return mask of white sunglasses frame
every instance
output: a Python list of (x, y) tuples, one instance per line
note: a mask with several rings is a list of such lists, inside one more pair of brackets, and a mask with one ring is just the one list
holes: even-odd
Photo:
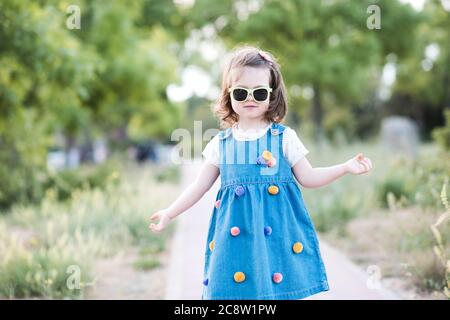
[[(231, 99), (237, 102), (242, 102), (246, 101), (249, 97), (249, 95), (251, 95), (253, 100), (257, 102), (264, 102), (270, 99), (270, 95), (273, 90), (271, 87), (267, 86), (262, 86), (256, 87), (252, 89), (247, 88), (239, 86), (236, 86), (229, 88), (228, 91), (230, 94)], [(262, 101), (258, 100), (255, 99), (253, 93), (256, 89), (257, 91), (259, 89), (267, 89), (268, 91), (268, 95), (266, 99)], [(242, 89), (246, 91), (247, 92), (247, 96), (244, 100), (240, 101), (239, 100), (235, 100), (232, 93), (234, 89)]]

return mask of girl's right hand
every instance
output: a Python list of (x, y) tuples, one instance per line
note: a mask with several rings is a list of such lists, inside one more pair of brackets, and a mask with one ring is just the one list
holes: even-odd
[(153, 214), (150, 218), (153, 221), (160, 219), (159, 220), (158, 224), (152, 223), (149, 225), (149, 229), (154, 232), (158, 233), (164, 230), (171, 220), (166, 210), (160, 210)]

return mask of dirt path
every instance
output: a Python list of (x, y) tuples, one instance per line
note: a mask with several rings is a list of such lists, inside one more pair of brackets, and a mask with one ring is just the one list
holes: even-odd
[[(220, 182), (219, 178), (209, 192), (195, 205), (177, 218), (177, 226), (172, 244), (167, 278), (165, 299), (185, 299), (192, 300), (201, 299), (203, 266), (204, 260), (203, 256), (210, 214)], [(320, 247), (328, 276), (330, 291), (317, 294), (308, 298), (309, 299), (399, 299), (396, 294), (384, 288), (377, 280), (371, 272), (366, 273), (330, 245), (320, 239)], [(183, 182), (185, 186), (194, 179), (198, 170), (200, 162), (196, 162), (190, 165), (186, 165), (183, 170)]]
[[(85, 299), (90, 299), (95, 300), (99, 299), (116, 300), (145, 300), (164, 299), (166, 279), (166, 272), (169, 260), (169, 253), (165, 252), (159, 255), (161, 265), (154, 269), (148, 271), (135, 269), (132, 264), (140, 257), (136, 248), (129, 248), (112, 257), (96, 261), (94, 265), (93, 272), (96, 276), (95, 283), (87, 292)], [(170, 247), (169, 243), (166, 247)]]

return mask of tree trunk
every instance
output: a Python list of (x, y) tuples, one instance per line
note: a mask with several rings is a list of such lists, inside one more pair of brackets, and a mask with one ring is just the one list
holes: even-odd
[(323, 109), (321, 97), (321, 92), (320, 87), (318, 84), (314, 84), (313, 87), (314, 93), (312, 109), (312, 118), (314, 125), (314, 138), (316, 142), (319, 142), (323, 140), (324, 136), (323, 127), (322, 128), (323, 113)]
[(444, 90), (443, 97), (443, 101), (442, 106), (444, 110), (448, 108), (450, 108), (450, 88), (449, 90), (450, 84), (450, 52), (448, 52), (447, 57), (447, 62), (445, 68), (443, 79), (443, 86)]
[(70, 133), (65, 133), (65, 152), (68, 153), (72, 148), (76, 146), (76, 139), (74, 134)]
[(300, 124), (300, 118), (298, 112), (298, 110), (292, 110), (291, 108), (292, 112), (290, 112), (292, 124), (293, 124), (294, 128), (298, 128)]

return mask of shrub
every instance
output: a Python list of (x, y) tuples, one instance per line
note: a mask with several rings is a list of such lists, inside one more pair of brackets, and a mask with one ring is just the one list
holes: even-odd
[(440, 201), (440, 187), (444, 182), (445, 177), (450, 175), (450, 157), (435, 150), (428, 152), (424, 152), (417, 160), (409, 160), (405, 158), (398, 159), (390, 169), (384, 176), (381, 181), (376, 183), (377, 198), (381, 208), (389, 208), (389, 197), (393, 197), (401, 202), (406, 206), (410, 206), (417, 205), (423, 209), (438, 209), (442, 208)]
[(395, 167), (391, 170), (388, 173), (382, 181), (375, 184), (375, 187), (377, 191), (378, 199), (381, 208), (390, 208), (389, 199), (390, 195), (397, 199), (401, 199), (405, 202), (410, 202), (414, 197), (414, 186), (410, 180), (410, 174), (402, 169), (403, 165), (399, 167)]
[(341, 188), (337, 185), (333, 185), (326, 187), (334, 190), (325, 192), (324, 190), (320, 197), (320, 201), (308, 201), (310, 210), (308, 210), (312, 216), (315, 228), (321, 232), (327, 232), (333, 230), (341, 234), (345, 231), (346, 224), (352, 219), (360, 215), (360, 214), (365, 208), (364, 196), (351, 191), (352, 187)]
[(44, 189), (47, 190), (52, 189), (56, 194), (57, 200), (62, 201), (67, 200), (75, 190), (86, 188), (94, 189), (95, 188), (104, 188), (108, 182), (108, 178), (114, 177), (115, 184), (120, 182), (119, 167), (115, 160), (109, 160), (101, 164), (94, 165), (90, 164), (86, 164), (76, 168), (63, 170), (58, 172), (48, 172), (48, 176), (44, 184)]
[(442, 149), (448, 152), (450, 152), (450, 109), (446, 109), (444, 112), (445, 119), (445, 123), (446, 123), (444, 127), (435, 128), (432, 132), (432, 136), (434, 140), (438, 143), (438, 145), (442, 147)]

